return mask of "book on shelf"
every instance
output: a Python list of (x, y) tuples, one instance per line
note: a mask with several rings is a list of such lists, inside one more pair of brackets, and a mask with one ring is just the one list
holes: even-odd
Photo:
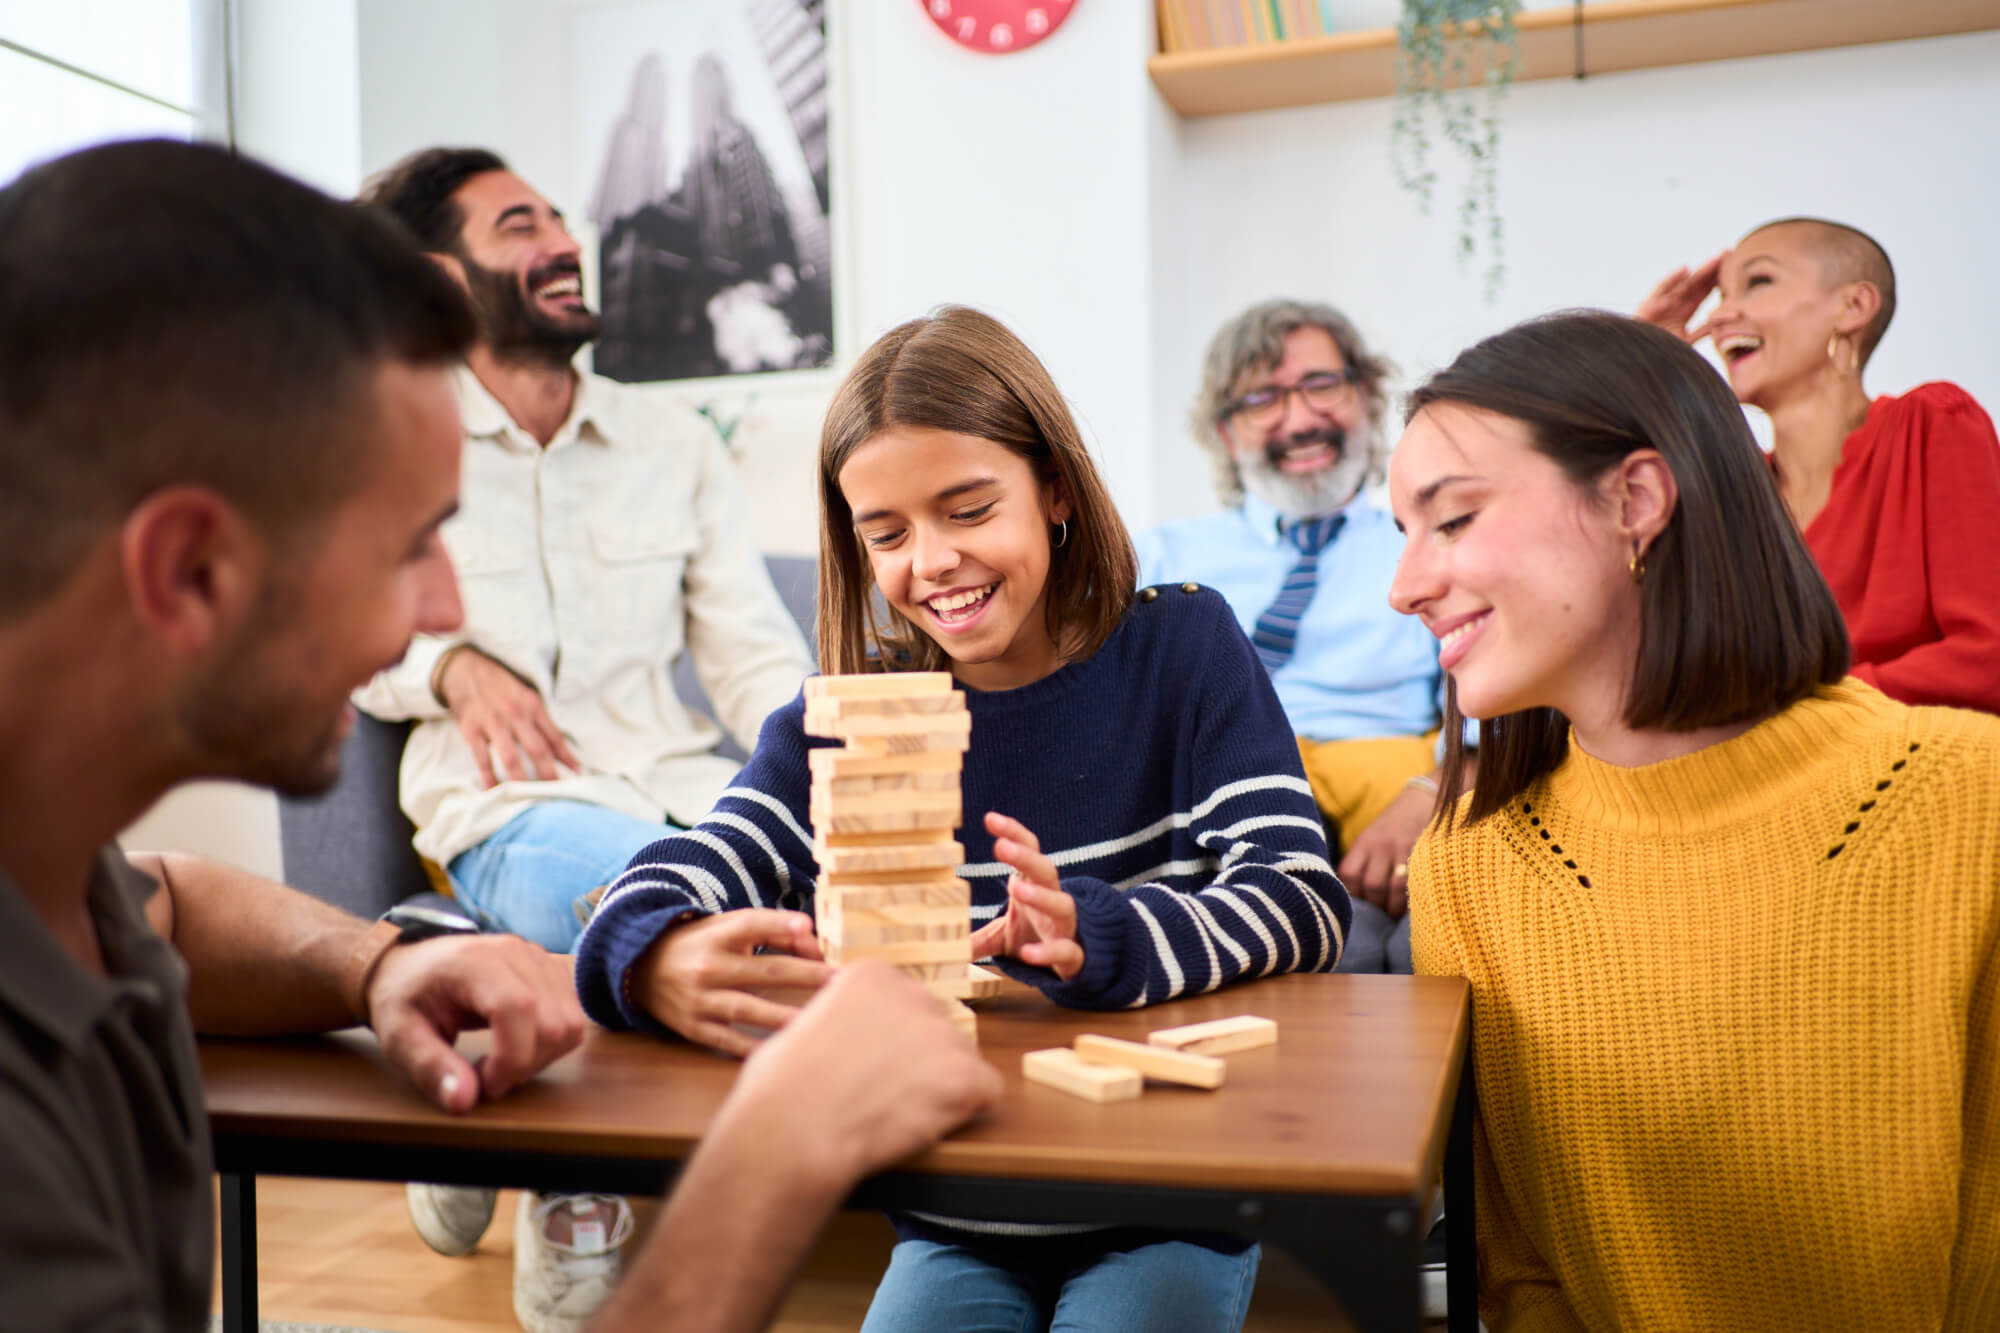
[(1278, 42), (1300, 37), (1321, 36), (1336, 32), (1333, 0), (1157, 0), (1158, 29), (1161, 52), (1169, 53)]

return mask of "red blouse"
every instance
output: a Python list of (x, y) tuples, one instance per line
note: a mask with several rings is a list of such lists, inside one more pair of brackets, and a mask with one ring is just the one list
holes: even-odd
[(1838, 601), (1854, 644), (1855, 674), (1895, 698), (1913, 704), (1946, 704), (2000, 713), (2000, 440), (1988, 415), (1964, 389), (1935, 381), (1899, 397), (1875, 398), (1864, 422), (1845, 442), (1826, 505), (1805, 530), (1805, 538)]

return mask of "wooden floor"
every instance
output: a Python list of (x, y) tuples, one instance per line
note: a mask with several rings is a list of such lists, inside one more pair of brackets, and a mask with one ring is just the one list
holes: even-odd
[[(261, 1312), (263, 1319), (350, 1325), (392, 1333), (515, 1333), (511, 1304), (512, 1230), (517, 1195), (503, 1191), (490, 1229), (475, 1254), (461, 1258), (437, 1256), (419, 1240), (408, 1221), (402, 1186), (265, 1178), (258, 1184)], [(885, 1267), (894, 1236), (885, 1220), (873, 1214), (845, 1213), (829, 1228), (799, 1279), (775, 1327), (781, 1333), (846, 1333), (859, 1328), (877, 1277)], [(1285, 1256), (1266, 1249), (1246, 1333), (1337, 1333), (1350, 1327), (1329, 1297)]]

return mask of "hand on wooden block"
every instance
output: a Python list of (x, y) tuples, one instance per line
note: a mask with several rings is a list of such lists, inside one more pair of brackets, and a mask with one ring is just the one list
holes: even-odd
[(1207, 1089), (1219, 1087), (1224, 1081), (1226, 1062), (1213, 1056), (1193, 1054), (1095, 1034), (1083, 1034), (1076, 1037), (1073, 1048), (1080, 1059), (1091, 1064), (1124, 1067), (1158, 1080)]
[(1147, 1038), (1150, 1045), (1199, 1054), (1214, 1056), (1276, 1044), (1279, 1037), (1275, 1021), (1252, 1015), (1240, 1015), (1235, 1017), (1152, 1031)]
[(1109, 1102), (1138, 1098), (1143, 1090), (1143, 1077), (1136, 1069), (1086, 1063), (1070, 1048), (1050, 1048), (1025, 1053), (1022, 1058), (1022, 1074), (1029, 1081), (1045, 1085), (1094, 1102)]

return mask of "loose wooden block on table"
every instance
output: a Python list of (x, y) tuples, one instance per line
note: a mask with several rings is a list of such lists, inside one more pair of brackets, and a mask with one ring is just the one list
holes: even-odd
[(1153, 1031), (1148, 1035), (1148, 1045), (1213, 1056), (1276, 1044), (1278, 1037), (1277, 1024), (1271, 1020), (1252, 1015), (1239, 1016)]
[(824, 698), (875, 698), (925, 694), (949, 694), (956, 688), (949, 672), (886, 672), (864, 674), (811, 676), (804, 683), (805, 697), (809, 700)]
[(1059, 1047), (1027, 1052), (1022, 1056), (1022, 1074), (1028, 1081), (1045, 1085), (1091, 1101), (1108, 1102), (1138, 1098), (1143, 1090), (1143, 1078), (1138, 1070), (1126, 1067), (1085, 1063), (1072, 1049)]
[(1092, 1064), (1121, 1066), (1155, 1079), (1207, 1089), (1219, 1087), (1224, 1082), (1225, 1062), (1212, 1056), (1192, 1054), (1094, 1034), (1082, 1034), (1075, 1037), (1074, 1048), (1079, 1058)]

